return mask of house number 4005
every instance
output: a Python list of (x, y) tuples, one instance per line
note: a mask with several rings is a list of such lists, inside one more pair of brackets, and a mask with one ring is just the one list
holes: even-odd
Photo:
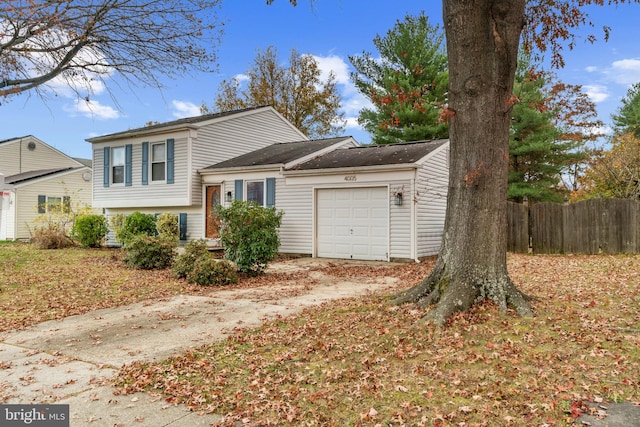
[(357, 181), (357, 176), (353, 175), (348, 175), (344, 177), (344, 180), (347, 181)]

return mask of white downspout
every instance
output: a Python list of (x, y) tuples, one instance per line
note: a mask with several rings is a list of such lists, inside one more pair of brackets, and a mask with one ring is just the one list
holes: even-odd
[(418, 196), (416, 192), (416, 180), (415, 176), (417, 173), (418, 169), (415, 169), (414, 176), (411, 180), (411, 189), (409, 202), (411, 205), (411, 245), (412, 257), (416, 263), (420, 262), (417, 255), (417, 234), (418, 230), (417, 223), (417, 204), (415, 200)]

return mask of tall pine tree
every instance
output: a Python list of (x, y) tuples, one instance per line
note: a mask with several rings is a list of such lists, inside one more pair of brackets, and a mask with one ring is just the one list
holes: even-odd
[(448, 84), (447, 59), (444, 47), (444, 34), (439, 27), (430, 25), (427, 17), (423, 14), (416, 17), (407, 15), (403, 21), (398, 20), (393, 28), (383, 37), (378, 35), (372, 40), (381, 58), (376, 58), (366, 52), (359, 56), (350, 56), (349, 59), (356, 71), (351, 74), (351, 78), (360, 93), (369, 99), (375, 107), (362, 109), (359, 116), (359, 122), (371, 135), (374, 143), (383, 144), (448, 137), (448, 126), (445, 120), (439, 120), (440, 111), (445, 104)]

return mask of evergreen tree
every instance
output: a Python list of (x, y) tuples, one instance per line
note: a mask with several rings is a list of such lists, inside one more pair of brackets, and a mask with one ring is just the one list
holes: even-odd
[(530, 59), (525, 55), (520, 55), (520, 59), (514, 85), (514, 101), (509, 146), (509, 154), (508, 199), (521, 203), (526, 198), (533, 202), (548, 201), (562, 202), (569, 190), (563, 185), (562, 175), (574, 170), (585, 158), (587, 154), (583, 147), (586, 141), (593, 138), (589, 130), (600, 123), (591, 119), (595, 114), (595, 106), (591, 103), (585, 102), (584, 95), (579, 88), (552, 81), (553, 77), (550, 73), (535, 72), (530, 66)]
[(640, 138), (640, 81), (630, 87), (626, 95), (622, 100), (622, 104), (618, 109), (616, 114), (612, 115), (613, 122), (616, 134), (633, 133), (635, 137)]
[(444, 44), (444, 35), (441, 29), (430, 25), (426, 16), (422, 14), (417, 17), (407, 15), (403, 21), (398, 20), (393, 28), (383, 37), (377, 34), (373, 42), (379, 53), (380, 59), (373, 57), (371, 53), (364, 52), (359, 56), (350, 56), (349, 59), (355, 70), (350, 76), (359, 92), (370, 100), (375, 107), (361, 110), (358, 121), (371, 135), (374, 143), (381, 144), (449, 137), (446, 120), (440, 120), (440, 112), (446, 101), (448, 81), (447, 60)]

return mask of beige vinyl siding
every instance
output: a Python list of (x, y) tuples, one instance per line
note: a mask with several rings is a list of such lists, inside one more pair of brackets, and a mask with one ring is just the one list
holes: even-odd
[[(174, 138), (174, 184), (163, 182), (152, 182), (150, 173), (147, 186), (142, 184), (142, 142), (149, 142), (149, 146), (155, 143), (166, 143), (168, 136), (164, 135), (148, 138), (139, 138), (129, 141), (116, 141), (112, 143), (96, 143), (93, 147), (94, 170), (93, 177), (94, 207), (113, 208), (119, 207), (128, 208), (141, 208), (153, 206), (187, 206), (191, 204), (189, 196), (188, 139), (186, 135)], [(104, 147), (122, 147), (128, 144), (132, 144), (132, 183), (130, 187), (123, 184), (113, 184), (110, 177), (110, 187), (104, 187)], [(149, 171), (151, 171), (151, 157), (149, 157)]]
[[(390, 211), (389, 215), (390, 227), (390, 240), (389, 244), (390, 248), (390, 259), (412, 259), (411, 247), (412, 241), (411, 235), (412, 229), (411, 210), (413, 201), (411, 185), (411, 180), (407, 180), (388, 181), (389, 187), (389, 201)], [(403, 202), (401, 206), (396, 206), (394, 193), (399, 191), (403, 192)]]
[[(49, 146), (36, 138), (28, 137), (0, 144), (0, 170), (5, 176), (5, 177), (31, 171), (52, 169), (70, 167), (79, 167), (83, 165), (50, 146)], [(28, 149), (29, 142), (35, 143), (35, 149), (31, 150)]]
[(282, 244), (280, 250), (281, 253), (311, 255), (313, 252), (313, 189), (311, 185), (289, 185), (285, 186), (285, 180), (279, 177), (276, 181), (276, 209), (284, 211), (281, 227), (279, 233)]
[(446, 208), (448, 184), (448, 146), (440, 150), (432, 157), (418, 170), (417, 191), (418, 195), (417, 212), (417, 237), (418, 257), (437, 255), (440, 248), (442, 238)]
[(234, 117), (199, 128), (192, 144), (192, 164), (191, 175), (194, 183), (193, 200), (194, 204), (202, 204), (202, 188), (200, 175), (197, 170), (276, 143), (298, 141), (306, 139), (300, 133), (278, 117), (271, 109), (256, 113)]
[(86, 181), (82, 177), (83, 173), (88, 171), (88, 168), (82, 168), (68, 173), (58, 175), (48, 178), (36, 180), (23, 185), (19, 185), (16, 189), (16, 197), (15, 204), (17, 211), (17, 217), (15, 220), (16, 233), (13, 239), (27, 239), (31, 237), (31, 232), (35, 226), (43, 225), (43, 222), (35, 222), (40, 215), (37, 209), (39, 195), (44, 195), (50, 197), (58, 197), (69, 196), (72, 208), (78, 210), (91, 207), (91, 183)]

